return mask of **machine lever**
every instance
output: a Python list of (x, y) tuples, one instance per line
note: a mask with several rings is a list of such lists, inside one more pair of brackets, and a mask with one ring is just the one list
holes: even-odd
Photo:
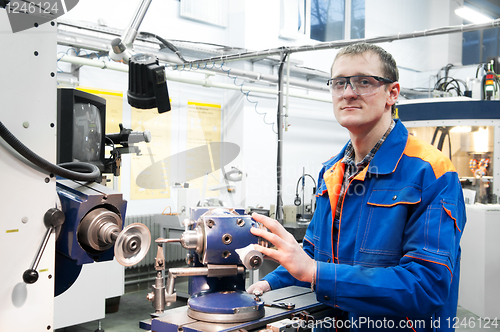
[(295, 304), (294, 303), (284, 302), (280, 302), (278, 303), (264, 303), (265, 306), (272, 307), (276, 307), (284, 309), (291, 310), (295, 308)]
[(56, 208), (51, 208), (45, 213), (44, 218), (44, 223), (47, 228), (44, 238), (40, 247), (30, 268), (23, 273), (23, 281), (28, 284), (32, 284), (36, 282), (39, 276), (36, 270), (40, 261), (42, 256), (51, 234), (53, 230), (60, 226), (64, 223), (65, 219), (64, 213), (60, 210)]
[(171, 239), (157, 238), (155, 241), (155, 243), (161, 244), (166, 243), (176, 243), (181, 242), (181, 239)]

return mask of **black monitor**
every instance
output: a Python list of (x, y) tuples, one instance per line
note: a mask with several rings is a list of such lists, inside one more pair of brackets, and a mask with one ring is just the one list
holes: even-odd
[(98, 96), (86, 92), (71, 88), (62, 88), (57, 91), (57, 154), (57, 164), (61, 163), (77, 161), (90, 163), (96, 165), (101, 171), (104, 171), (105, 154), (105, 126), (106, 100)]

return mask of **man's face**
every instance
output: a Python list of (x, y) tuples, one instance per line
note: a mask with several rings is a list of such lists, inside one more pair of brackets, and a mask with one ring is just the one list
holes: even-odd
[[(391, 118), (391, 105), (394, 104), (399, 93), (399, 83), (392, 83), (388, 84), (382, 84), (376, 93), (368, 95), (358, 95), (353, 91), (351, 86), (347, 85), (343, 95), (339, 97), (332, 96), (335, 117), (340, 124), (345, 127), (352, 133), (365, 133), (370, 131), (377, 126), (388, 126)], [(359, 55), (344, 55), (337, 59), (332, 68), (332, 78), (360, 75), (384, 77), (381, 62), (379, 56), (372, 52), (366, 52)], [(397, 84), (397, 92), (393, 91)]]

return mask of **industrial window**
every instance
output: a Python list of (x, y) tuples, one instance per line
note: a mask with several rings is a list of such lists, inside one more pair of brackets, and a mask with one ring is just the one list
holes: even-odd
[(477, 31), (463, 32), (462, 60), (462, 65), (485, 63), (489, 57), (500, 57), (500, 44), (499, 40), (500, 36), (500, 28), (493, 28)]
[(365, 0), (311, 0), (311, 17), (310, 38), (316, 40), (325, 42), (328, 41), (365, 38)]

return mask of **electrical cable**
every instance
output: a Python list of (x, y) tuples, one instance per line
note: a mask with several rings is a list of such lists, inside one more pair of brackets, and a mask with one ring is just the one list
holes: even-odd
[(462, 96), (463, 94), (461, 89), (460, 88), (460, 82), (465, 88), (465, 90), (467, 90), (467, 86), (465, 82), (463, 80), (452, 78), (447, 75), (444, 77), (442, 77), (438, 79), (434, 87), (434, 90), (440, 91), (449, 92), (452, 90), (456, 91), (458, 96)]
[(483, 70), (487, 70), (484, 68), (486, 64), (485, 63), (481, 63), (477, 66), (476, 73), (476, 78), (478, 78), (479, 70), (479, 68), (480, 70), (482, 66)]
[(249, 99), (249, 95), (250, 91), (244, 92), (243, 89), (244, 83), (240, 84), (236, 83), (237, 76), (230, 76), (230, 73), (231, 69), (230, 69), (226, 71), (226, 70), (222, 68), (224, 64), (223, 62), (220, 69), (226, 72), (227, 72), (228, 77), (232, 79), (233, 79), (233, 84), (240, 87), (240, 92), (245, 95), (248, 102), (254, 104), (254, 110), (258, 115), (262, 116), (262, 121), (267, 125), (271, 125), (272, 129), (275, 134), (278, 134), (274, 127), (276, 123), (277, 122), (267, 122), (265, 118), (267, 114), (267, 112), (262, 113), (257, 110), (258, 102), (259, 101), (252, 101)]
[(306, 176), (310, 177), (312, 180), (314, 184), (314, 188), (313, 191), (315, 191), (316, 186), (317, 188), (316, 182), (313, 177), (309, 174), (305, 174), (300, 177), (299, 178), (297, 182), (296, 189), (296, 197), (294, 201), (294, 205), (298, 206), (301, 204), (301, 200), (298, 193), (299, 184), (302, 179)]
[(434, 130), (433, 136), (431, 141), (431, 145), (434, 145), (438, 133), (441, 132), (441, 134), (438, 142), (437, 149), (440, 151), (442, 151), (445, 138), (448, 137), (449, 147), (449, 158), (451, 161), (451, 141), (450, 130), (454, 127), (436, 127), (435, 132)]
[(173, 44), (159, 36), (153, 33), (145, 32), (141, 32), (142, 35), (144, 35), (156, 38), (159, 41), (167, 48), (169, 49), (177, 55), (179, 59), (185, 63), (189, 62), (184, 58), (180, 52)]
[[(5, 127), (0, 120), (0, 135), (5, 141), (8, 144), (16, 151), (29, 161), (50, 173), (72, 180), (85, 181), (92, 181), (97, 180), (100, 176), (100, 170), (94, 164), (79, 162), (72, 162), (55, 165), (49, 162), (32, 151), (21, 142)], [(85, 170), (85, 174), (81, 172)]]
[(110, 156), (109, 158), (105, 160), (105, 165), (109, 165), (114, 163), (117, 159), (117, 150), (115, 146), (115, 144), (112, 139), (107, 136), (105, 136), (106, 139), (112, 142), (110, 143), (112, 144), (106, 144), (106, 146), (108, 146), (112, 147), (112, 151), (110, 152)]

